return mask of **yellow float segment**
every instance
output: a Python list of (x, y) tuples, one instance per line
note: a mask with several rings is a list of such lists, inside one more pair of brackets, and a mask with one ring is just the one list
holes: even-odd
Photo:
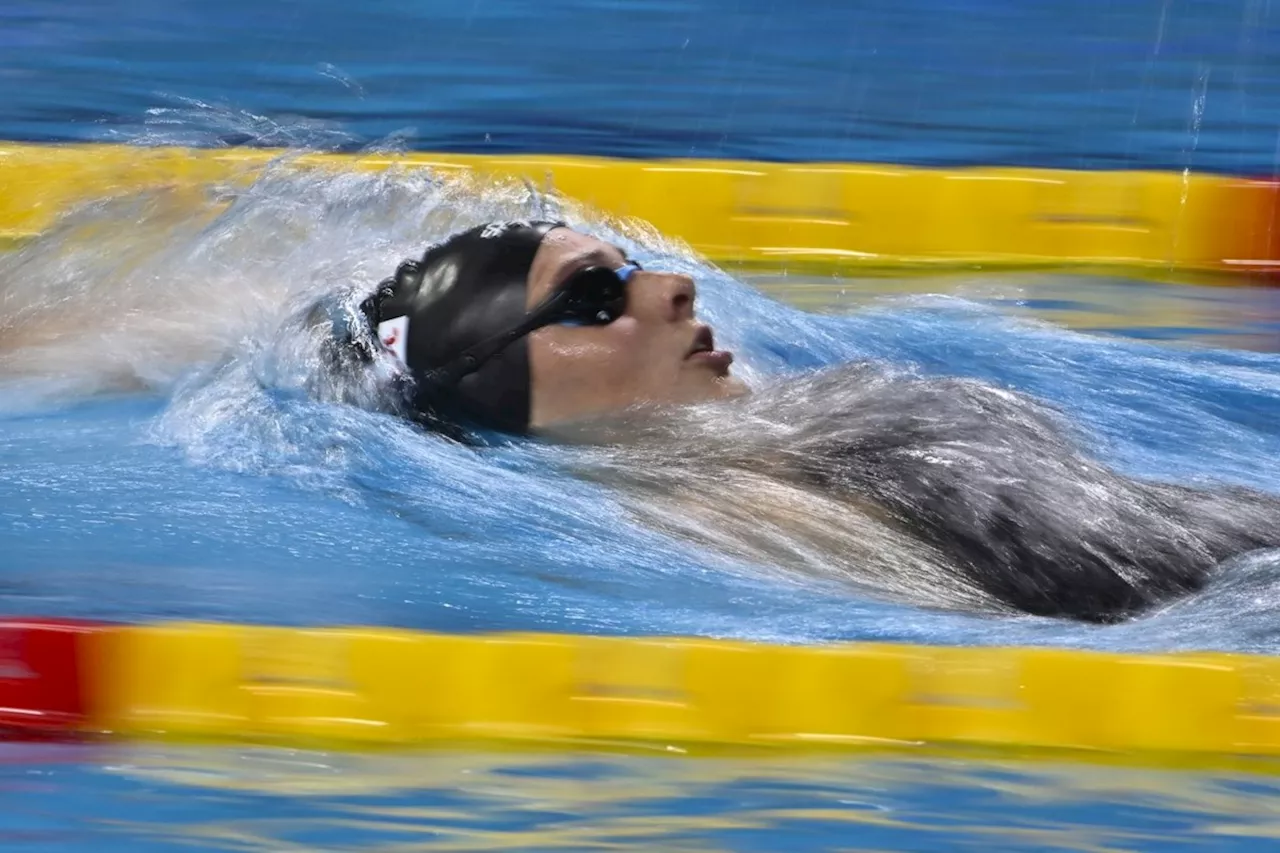
[(1129, 655), (1050, 648), (961, 648), (857, 643), (816, 646), (785, 646), (690, 638), (615, 638), (545, 634), (449, 635), (376, 628), (305, 629), (206, 624), (110, 627), (91, 636), (87, 689), (90, 731), (137, 736), (169, 735), (223, 739), (313, 740), (408, 744), (446, 739), (591, 740), (681, 743), (890, 745), (928, 743), (1120, 751), (1272, 755), (1280, 751), (1280, 660), (1259, 656), (1216, 654)]
[[(612, 215), (642, 219), (717, 262), (783, 266), (794, 261), (846, 268), (1017, 267), (1044, 265), (1266, 273), (1280, 269), (1280, 238), (1275, 227), (1280, 207), (1280, 183), (1224, 176), (1134, 171), (1083, 171), (986, 167), (935, 169), (873, 164), (803, 163), (691, 160), (654, 161), (562, 156), (412, 153), (289, 155), (298, 167), (352, 169), (423, 168), (526, 181)], [(159, 187), (251, 182), (269, 162), (286, 154), (279, 150), (151, 148), (111, 145), (33, 145), (0, 143), (0, 238), (15, 242), (39, 234), (70, 208), (92, 199)]]

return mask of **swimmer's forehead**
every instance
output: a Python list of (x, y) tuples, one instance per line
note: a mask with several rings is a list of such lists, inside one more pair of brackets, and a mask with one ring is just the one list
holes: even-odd
[(540, 245), (529, 273), (528, 288), (528, 300), (530, 305), (536, 304), (576, 270), (595, 265), (616, 267), (626, 263), (626, 254), (622, 249), (597, 238), (560, 226), (547, 233)]

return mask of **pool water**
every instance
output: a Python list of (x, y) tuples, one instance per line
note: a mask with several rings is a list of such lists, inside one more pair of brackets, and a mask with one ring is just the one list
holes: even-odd
[[(171, 200), (88, 207), (51, 234), (0, 258), (5, 305), (0, 412), (0, 610), (12, 613), (130, 620), (203, 619), (290, 624), (376, 624), (445, 631), (538, 630), (618, 634), (686, 634), (790, 642), (870, 639), (933, 643), (1048, 644), (1109, 649), (1280, 651), (1280, 556), (1266, 551), (1231, 566), (1205, 590), (1140, 619), (1107, 627), (917, 607), (724, 554), (633, 521), (606, 486), (569, 475), (558, 447), (518, 441), (479, 452), (437, 440), (383, 414), (306, 394), (313, 367), (289, 320), (300, 296), (373, 280), (423, 241), (422, 222), (446, 232), (462, 219), (516, 214), (522, 202), (496, 191), (468, 195), (424, 177), (293, 173), (286, 165), (216, 212)], [(518, 812), (476, 810), (466, 787), (413, 781), (388, 798), (342, 803), (284, 785), (283, 793), (249, 793), (226, 768), (295, 760), (296, 753), (215, 748), (178, 751), (126, 746), (14, 748), (0, 820), (13, 841), (60, 849), (123, 845), (325, 849), (437, 844), (449, 849), (596, 847), (626, 842), (672, 849), (833, 849), (885, 846), (927, 850), (973, 838), (1016, 848), (1114, 837), (1135, 848), (1191, 823), (1207, 846), (1250, 841), (1265, 831), (1248, 815), (1205, 818), (1185, 801), (1119, 805), (1110, 792), (1049, 804), (1033, 818), (1009, 817), (1000, 771), (986, 765), (771, 759), (759, 762), (648, 761), (577, 752), (551, 756), (527, 773), (492, 770), (477, 796), (521, 802), (544, 775), (605, 773), (619, 800), (606, 807), (571, 799)], [(1093, 452), (1131, 474), (1181, 481), (1222, 480), (1280, 492), (1280, 355), (1276, 351), (1276, 291), (1096, 279), (1049, 272), (844, 280), (775, 273), (734, 276), (664, 243), (583, 221), (655, 268), (686, 271), (698, 278), (700, 310), (751, 382), (764, 383), (855, 359), (877, 359), (929, 375), (969, 376), (1037, 396), (1061, 409)], [(339, 786), (391, 778), (440, 761), (436, 755), (296, 758)], [(1211, 775), (1170, 772), (1168, 786), (1237, 784)], [(668, 792), (647, 800), (623, 795), (654, 772)], [(497, 759), (475, 750), (448, 759), (481, 770)], [(1029, 766), (1023, 788), (1032, 792), (1049, 784)], [(872, 806), (811, 805), (837, 795)], [(219, 770), (164, 770), (166, 760)], [(944, 766), (955, 770), (954, 782), (935, 784)]]
[(677, 754), (607, 753), (571, 748), (555, 753), (466, 748), (385, 755), (278, 749), (214, 749), (190, 746), (107, 747), (7, 746), (0, 750), (0, 841), (6, 850), (194, 850), (545, 851), (637, 849), (674, 851), (989, 850), (1015, 851), (1188, 850), (1241, 851), (1274, 849), (1280, 829), (1275, 820), (1276, 778), (1242, 771), (1193, 773), (1042, 761), (1033, 763), (991, 757), (793, 756), (684, 757)]
[(390, 138), (414, 148), (474, 151), (931, 163), (997, 163), (1085, 168), (1167, 168), (1274, 174), (1280, 98), (1280, 11), (1271, 0), (1137, 0), (1082, 8), (1070, 0), (880, 0), (834, 4), (820, 0), (667, 0), (638, 2), (482, 0), (456, 4), (421, 0), (278, 0), (274, 2), (177, 0), (9, 0), (0, 11), (0, 139), (133, 139), (141, 135), (188, 143), (326, 144), (352, 148)]
[[(316, 364), (301, 350), (283, 283), (301, 267), (321, 291), (375, 275), (419, 243), (415, 209), (398, 202), (408, 224), (371, 228), (395, 188), (376, 176), (286, 176), (266, 179), (212, 223), (160, 208), (129, 220), (112, 208), (86, 211), (84, 227), (69, 227), (0, 260), (9, 314), (0, 415), (0, 546), (7, 559), (0, 581), (0, 608), (10, 612), (107, 619), (208, 619), (293, 624), (373, 624), (437, 630), (541, 630), (617, 634), (692, 634), (790, 642), (860, 639), (953, 643), (1049, 643), (1117, 649), (1278, 650), (1276, 562), (1268, 552), (1232, 568), (1208, 589), (1142, 619), (1108, 627), (915, 608), (818, 578), (781, 575), (771, 566), (670, 535), (635, 519), (607, 486), (569, 473), (574, 451), (534, 442), (506, 443), (481, 453), (432, 438), (385, 414), (316, 400), (305, 389)], [(1175, 481), (1217, 480), (1280, 491), (1280, 354), (1275, 353), (1275, 291), (1096, 280), (1051, 273), (816, 281), (780, 274), (743, 281), (673, 249), (636, 243), (630, 247), (646, 265), (690, 271), (699, 281), (700, 315), (738, 355), (738, 372), (757, 385), (860, 358), (895, 364), (925, 375), (969, 376), (1030, 394), (1058, 407), (1091, 451), (1131, 474)], [(503, 199), (436, 200), (414, 196), (423, 216), (510, 202)]]
[[(1104, 629), (1033, 618), (996, 619), (911, 609), (815, 584), (781, 582), (624, 524), (593, 487), (546, 476), (545, 460), (529, 449), (507, 448), (484, 463), (358, 410), (267, 395), (223, 366), (164, 376), (162, 333), (128, 326), (134, 287), (149, 299), (147, 263), (169, 271), (182, 266), (162, 253), (123, 277), (89, 282), (77, 295), (100, 319), (54, 313), (60, 324), (31, 370), (52, 389), (13, 379), (0, 421), (1, 609), (7, 612), (117, 619), (208, 619), (296, 624), (364, 623), (457, 631), (505, 629), (733, 636), (767, 640), (883, 639), (951, 643), (1045, 643), (1108, 648), (1278, 650), (1276, 561), (1266, 557), (1189, 600), (1147, 618)], [(545, 849), (779, 850), (896, 849), (1268, 849), (1274, 777), (1171, 770), (1138, 770), (959, 758), (756, 755), (736, 758), (624, 755), (578, 749), (530, 755), (467, 749), (372, 755), (226, 747), (8, 745), (0, 754), (0, 838), (14, 850)], [(1215, 476), (1275, 489), (1280, 485), (1280, 365), (1276, 291), (1110, 279), (1050, 272), (844, 279), (775, 273), (730, 275), (668, 254), (699, 273), (705, 312), (759, 376), (858, 355), (914, 363), (922, 370), (977, 375), (1055, 399), (1088, 425), (1117, 464), (1167, 477)], [(10, 295), (28, 295), (16, 274), (78, 245), (94, 259), (109, 245), (99, 236), (29, 247), (9, 269)], [(238, 231), (230, 228), (168, 245), (220, 267), (204, 239), (239, 257)], [(227, 324), (269, 340), (271, 324), (243, 326), (214, 301), (198, 329)], [(240, 302), (263, 294), (262, 284), (246, 279)], [(119, 384), (123, 363), (146, 368)], [(160, 276), (166, 289), (186, 287), (181, 277)]]
[[(1234, 566), (1207, 590), (1144, 619), (1109, 627), (935, 612), (774, 575), (628, 523), (604, 490), (548, 472), (557, 460), (539, 447), (503, 447), (480, 461), (363, 410), (309, 402), (295, 387), (300, 365), (279, 335), (287, 280), (318, 286), (377, 278), (442, 224), (429, 186), (268, 180), (223, 219), (190, 217), (158, 226), (146, 209), (100, 212), (77, 231), (0, 262), (0, 612), (138, 620), (185, 618), (301, 624), (366, 623), (456, 631), (501, 629), (714, 635), (794, 642), (860, 638), (942, 643), (1039, 643), (1115, 649), (1280, 651), (1280, 559), (1266, 554)], [(0, 7), (0, 138), (440, 150), (1176, 169), (1275, 175), (1280, 107), (1280, 7), (1268, 0), (1147, 0), (1087, 9), (1066, 0), (1016, 4), (987, 0), (542, 2), (146, 0), (14, 0)], [(1273, 776), (921, 756), (693, 757), (589, 752), (522, 754), (474, 748), (386, 756), (208, 746), (4, 745), (0, 750), (0, 843), (10, 850), (662, 849), (667, 850), (1274, 849)], [(1098, 456), (1132, 474), (1184, 481), (1216, 480), (1280, 490), (1280, 290), (1172, 284), (1047, 272), (845, 279), (782, 273), (728, 275), (662, 246), (641, 246), (649, 259), (698, 276), (703, 313), (755, 382), (867, 357), (934, 375), (971, 376), (1038, 396), (1066, 412)], [(466, 216), (510, 213), (509, 204), (473, 200)]]
[(967, 300), (1020, 320), (1045, 323), (1090, 335), (1214, 348), (1275, 352), (1280, 350), (1280, 288), (1254, 284), (1245, 286), (1223, 279), (1177, 279), (1160, 281), (1101, 273), (1090, 274), (1053, 271), (987, 273), (976, 271), (903, 277), (849, 277), (778, 272), (743, 273), (742, 278), (775, 298), (805, 310), (824, 313), (853, 312), (886, 300), (942, 295)]

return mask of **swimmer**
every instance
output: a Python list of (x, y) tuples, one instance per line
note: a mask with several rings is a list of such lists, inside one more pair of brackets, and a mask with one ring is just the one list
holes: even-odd
[(683, 404), (733, 396), (746, 390), (729, 372), (733, 354), (715, 348), (712, 330), (694, 319), (695, 285), (689, 276), (645, 270), (613, 245), (550, 222), (494, 223), (464, 232), (429, 250), (421, 261), (406, 261), (363, 307), (383, 346), (393, 351), (410, 370), (414, 384), (410, 409), (429, 422), (521, 434), (554, 432), (555, 427), (618, 413), (638, 404)]
[(1057, 415), (1030, 398), (972, 380), (921, 378), (871, 364), (846, 365), (753, 393), (732, 374), (733, 354), (717, 348), (712, 329), (696, 320), (696, 283), (686, 275), (644, 268), (616, 246), (554, 222), (492, 223), (459, 233), (405, 263), (362, 304), (366, 357), (394, 358), (408, 376), (402, 406), (414, 419), (455, 438), (490, 432), (572, 441), (601, 449), (593, 463), (647, 498), (635, 503), (653, 523), (735, 553), (831, 575), (913, 601), (1106, 622), (1127, 618), (1202, 587), (1227, 558), (1280, 543), (1280, 498), (1244, 489), (1200, 489), (1134, 480), (1089, 458), (1071, 441)]

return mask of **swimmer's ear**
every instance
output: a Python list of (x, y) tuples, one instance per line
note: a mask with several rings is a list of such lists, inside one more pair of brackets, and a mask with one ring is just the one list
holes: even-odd
[(379, 309), (382, 302), (393, 297), (397, 288), (403, 290), (408, 286), (416, 283), (421, 277), (421, 264), (413, 260), (405, 260), (398, 266), (394, 275), (383, 280), (379, 284), (376, 292), (361, 304), (361, 309), (375, 326), (380, 319)]
[(394, 278), (397, 287), (404, 287), (413, 281), (421, 277), (422, 270), (419, 262), (412, 260), (405, 260), (397, 267)]

